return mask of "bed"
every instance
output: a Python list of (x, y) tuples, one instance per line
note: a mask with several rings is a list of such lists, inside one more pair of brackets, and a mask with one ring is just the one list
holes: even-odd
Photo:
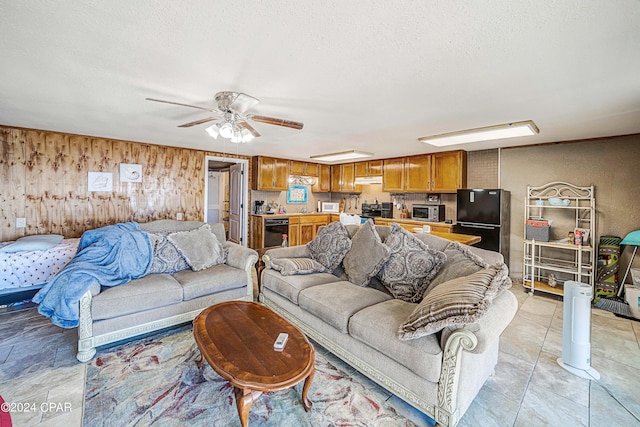
[[(0, 252), (0, 304), (5, 304), (31, 298), (40, 288), (56, 274), (75, 256), (80, 239), (76, 238), (64, 239), (54, 247), (46, 250), (13, 252)], [(3, 242), (2, 247), (12, 242)]]

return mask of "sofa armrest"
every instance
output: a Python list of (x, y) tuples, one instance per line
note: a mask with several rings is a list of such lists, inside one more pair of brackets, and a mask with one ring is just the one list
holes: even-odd
[(250, 271), (258, 260), (258, 255), (256, 251), (232, 242), (227, 241), (223, 245), (224, 249), (228, 250), (226, 265), (233, 267), (250, 272)]
[(474, 353), (482, 353), (491, 345), (496, 341), (509, 324), (517, 312), (518, 306), (518, 300), (510, 290), (506, 290), (496, 298), (495, 298), (485, 315), (475, 323), (467, 325), (461, 328), (457, 327), (448, 327), (443, 329), (441, 339), (441, 348), (445, 347), (453, 332), (462, 329), (473, 333), (477, 338), (478, 342), (476, 346), (470, 351)]

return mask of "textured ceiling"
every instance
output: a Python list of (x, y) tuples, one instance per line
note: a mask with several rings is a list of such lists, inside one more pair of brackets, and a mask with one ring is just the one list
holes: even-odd
[[(530, 119), (539, 126), (538, 136), (452, 147), (470, 150), (617, 135), (640, 133), (640, 0), (453, 1), (213, 1), (30, 1), (0, 2), (0, 124), (251, 155), (260, 154), (304, 159), (311, 155), (351, 149), (370, 151), (378, 158), (446, 150), (417, 142), (420, 136)], [(213, 107), (213, 94), (224, 89), (245, 92), (262, 100), (251, 112), (304, 122), (303, 131), (253, 123), (263, 136), (245, 145), (210, 139), (204, 125), (178, 129), (177, 125), (207, 117), (206, 111), (145, 101), (146, 96)]]

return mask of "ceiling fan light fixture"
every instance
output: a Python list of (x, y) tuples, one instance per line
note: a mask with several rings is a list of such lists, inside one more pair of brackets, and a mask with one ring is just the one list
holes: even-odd
[(365, 152), (357, 150), (349, 150), (347, 151), (317, 155), (310, 156), (310, 159), (318, 160), (323, 161), (338, 161), (354, 159), (373, 157), (373, 153)]
[(216, 140), (219, 134), (219, 128), (217, 123), (215, 123), (205, 129), (208, 134)]
[(445, 146), (500, 139), (536, 135), (540, 131), (533, 121), (529, 120), (528, 121), (516, 122), (465, 130), (418, 138), (418, 141), (437, 146)]
[(227, 139), (231, 139), (233, 136), (234, 132), (232, 124), (229, 122), (224, 122), (219, 128), (219, 132), (220, 136)]
[(254, 139), (254, 137), (248, 129), (244, 128), (240, 131), (241, 134), (242, 142), (245, 143), (250, 141)]

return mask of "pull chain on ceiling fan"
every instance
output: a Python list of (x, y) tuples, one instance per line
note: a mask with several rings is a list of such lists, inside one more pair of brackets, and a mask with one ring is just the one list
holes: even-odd
[(214, 113), (216, 117), (210, 117), (183, 124), (177, 127), (189, 127), (215, 121), (212, 125), (206, 128), (207, 133), (214, 138), (222, 137), (234, 143), (245, 143), (262, 135), (247, 121), (251, 120), (256, 122), (302, 130), (304, 123), (254, 114), (247, 114), (245, 112), (260, 102), (258, 99), (244, 93), (225, 91), (216, 93), (214, 99), (217, 107), (209, 108), (188, 104), (151, 98), (146, 98), (146, 100), (199, 109)]

